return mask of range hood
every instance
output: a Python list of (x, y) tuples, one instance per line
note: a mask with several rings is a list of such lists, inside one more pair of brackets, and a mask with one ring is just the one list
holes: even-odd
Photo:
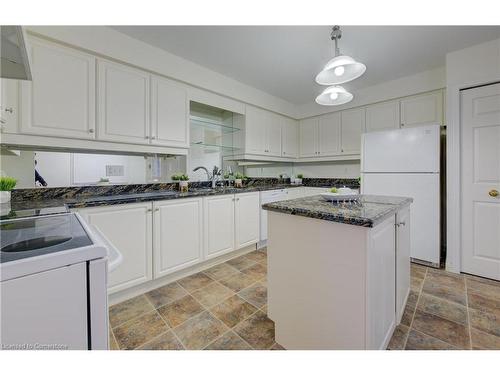
[(1, 59), (0, 70), (0, 78), (6, 78), (22, 80), (32, 80), (29, 58), (26, 46), (26, 37), (23, 28), (20, 26), (0, 26), (0, 32), (1, 36), (0, 45), (0, 55)]

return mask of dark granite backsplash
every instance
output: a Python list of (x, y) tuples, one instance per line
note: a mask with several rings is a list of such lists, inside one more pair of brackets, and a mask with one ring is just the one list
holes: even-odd
[(303, 185), (311, 187), (343, 187), (343, 186), (355, 189), (357, 189), (361, 186), (358, 179), (334, 178), (303, 178)]

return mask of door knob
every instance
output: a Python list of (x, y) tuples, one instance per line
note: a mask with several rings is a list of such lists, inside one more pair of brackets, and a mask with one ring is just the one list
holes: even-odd
[(497, 197), (499, 194), (498, 190), (493, 189), (489, 191), (489, 195), (492, 197)]

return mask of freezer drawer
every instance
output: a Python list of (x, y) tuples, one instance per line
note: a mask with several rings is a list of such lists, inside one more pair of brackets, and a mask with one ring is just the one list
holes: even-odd
[(400, 173), (396, 174), (372, 173), (362, 173), (362, 194), (369, 194), (399, 196), (410, 197), (414, 199), (410, 212), (411, 229), (410, 234), (411, 248), (410, 253), (412, 258), (436, 264), (439, 264), (440, 256), (440, 198), (439, 191), (440, 187), (439, 183), (440, 179), (438, 173), (420, 174), (408, 174)]

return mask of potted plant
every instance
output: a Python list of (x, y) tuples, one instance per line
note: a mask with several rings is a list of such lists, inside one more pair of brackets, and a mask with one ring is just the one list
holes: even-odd
[(295, 184), (299, 184), (298, 185), (302, 184), (303, 174), (297, 174), (295, 180)]
[(236, 173), (235, 175), (234, 173), (234, 179), (235, 187), (243, 187), (243, 180), (246, 180), (248, 177), (240, 173)]
[(188, 183), (189, 177), (185, 174), (175, 174), (171, 177), (173, 181), (178, 181), (179, 185), (179, 191), (182, 192), (187, 192), (188, 190)]
[(0, 177), (0, 203), (6, 203), (10, 202), (11, 196), (11, 190), (16, 186), (17, 180), (11, 177), (6, 176), (4, 177)]

